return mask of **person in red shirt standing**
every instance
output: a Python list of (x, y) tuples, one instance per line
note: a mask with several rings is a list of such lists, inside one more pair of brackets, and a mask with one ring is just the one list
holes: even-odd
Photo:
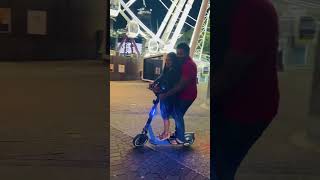
[(197, 96), (197, 67), (195, 63), (189, 55), (190, 51), (189, 45), (185, 43), (180, 43), (177, 47), (177, 57), (182, 64), (181, 69), (181, 77), (179, 83), (173, 88), (166, 93), (159, 95), (160, 100), (175, 94), (177, 94), (177, 99), (174, 105), (174, 110), (173, 117), (175, 121), (176, 128), (175, 135), (176, 139), (174, 143), (180, 144), (185, 143), (185, 133), (184, 116), (189, 107), (192, 105)]
[(277, 113), (279, 101), (279, 94), (277, 74), (277, 66), (278, 30), (278, 18), (275, 10), (272, 4), (269, 0), (240, 0), (234, 10), (230, 19), (230, 29), (229, 44), (225, 56), (223, 64), (213, 74), (213, 99), (215, 107), (213, 127), (213, 172), (215, 177), (219, 180), (233, 180), (240, 164), (252, 146), (261, 135), (271, 122)]

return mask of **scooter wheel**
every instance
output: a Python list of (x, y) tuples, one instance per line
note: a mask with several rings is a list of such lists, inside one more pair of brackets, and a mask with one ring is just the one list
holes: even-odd
[(192, 136), (186, 135), (185, 137), (186, 143), (184, 143), (184, 146), (191, 146), (194, 142), (195, 138)]
[(136, 135), (133, 139), (133, 141), (132, 141), (134, 146), (136, 147), (140, 147), (144, 145), (148, 140), (149, 139), (147, 135), (145, 134), (140, 134)]

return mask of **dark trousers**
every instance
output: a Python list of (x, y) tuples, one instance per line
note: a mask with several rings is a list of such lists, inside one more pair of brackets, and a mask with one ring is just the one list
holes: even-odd
[(249, 150), (252, 146), (262, 134), (264, 130), (269, 126), (269, 122), (263, 122), (248, 124), (240, 123), (235, 121), (231, 121), (220, 117), (215, 117), (214, 121), (212, 133), (213, 133), (213, 166), (212, 170), (214, 180), (234, 180), (237, 170), (241, 162), (245, 157)]
[(184, 116), (189, 107), (192, 105), (193, 101), (177, 99), (173, 106), (174, 108), (173, 113), (173, 117), (175, 121), (175, 127), (176, 125), (175, 132), (175, 136), (180, 140), (184, 142), (185, 140), (185, 131)]

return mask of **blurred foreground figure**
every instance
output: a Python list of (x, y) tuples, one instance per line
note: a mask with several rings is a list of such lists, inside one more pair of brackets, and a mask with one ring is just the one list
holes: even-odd
[(269, 0), (240, 0), (234, 2), (230, 17), (226, 19), (227, 44), (223, 56), (218, 60), (220, 62), (214, 71), (213, 78), (213, 129), (212, 131), (214, 135), (213, 140), (213, 176), (218, 180), (233, 180), (240, 164), (252, 146), (271, 122), (277, 113), (279, 101), (279, 96), (276, 58), (277, 60), (278, 36), (278, 18), (275, 9)]

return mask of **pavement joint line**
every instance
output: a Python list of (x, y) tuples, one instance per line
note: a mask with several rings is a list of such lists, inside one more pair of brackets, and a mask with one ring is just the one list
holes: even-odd
[[(200, 175), (206, 178), (209, 178), (205, 176), (205, 175), (198, 171), (193, 169), (190, 167), (175, 159), (171, 157), (166, 153), (156, 150), (157, 149), (153, 147), (149, 144), (146, 144), (146, 146), (152, 150), (162, 154), (163, 155), (169, 159), (170, 159), (176, 162), (184, 167), (188, 168), (189, 169), (195, 173)], [(134, 138), (131, 135), (119, 129), (114, 126), (110, 125), (113, 128), (132, 138)]]
[(148, 144), (147, 146), (154, 150), (155, 151), (156, 151), (162, 154), (168, 158), (173, 160), (177, 162), (181, 165), (187, 168), (188, 168), (194, 172), (204, 177), (206, 177), (204, 174), (198, 171), (193, 169), (189, 166), (182, 163), (182, 162), (171, 157), (166, 153), (159, 151), (152, 147), (150, 147), (152, 146)]

